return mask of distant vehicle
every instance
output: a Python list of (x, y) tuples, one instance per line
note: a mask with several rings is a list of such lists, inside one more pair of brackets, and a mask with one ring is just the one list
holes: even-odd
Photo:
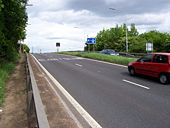
[(160, 83), (165, 84), (169, 83), (170, 81), (170, 53), (153, 53), (151, 54), (147, 54), (146, 56), (142, 57), (135, 62), (132, 62), (128, 64), (128, 72), (129, 70), (130, 75), (140, 74), (149, 76), (154, 77), (159, 79)]
[(102, 49), (104, 50), (100, 51), (100, 53), (105, 54), (117, 56), (120, 54), (114, 50), (110, 49)]

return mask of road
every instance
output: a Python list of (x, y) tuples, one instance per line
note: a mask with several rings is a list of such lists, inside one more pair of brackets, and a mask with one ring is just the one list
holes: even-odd
[(81, 58), (62, 55), (58, 55), (54, 53), (50, 53), (46, 54), (33, 54), (39, 61), (61, 84), (79, 103), (103, 128), (170, 128), (170, 86), (162, 85), (156, 80), (154, 79), (138, 76), (133, 77), (128, 74), (127, 67), (119, 66)]

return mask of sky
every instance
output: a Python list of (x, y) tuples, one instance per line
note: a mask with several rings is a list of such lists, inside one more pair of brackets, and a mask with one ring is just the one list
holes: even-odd
[[(27, 4), (32, 4), (32, 6), (27, 6), (28, 20), (28, 24), (26, 30), (27, 34), (26, 38), (24, 42), (30, 47), (31, 52), (56, 52), (57, 50), (62, 51), (68, 51), (83, 50), (88, 37), (96, 37), (97, 33), (102, 30), (117, 26), (115, 24), (121, 25), (125, 22), (129, 27), (131, 23), (135, 23), (137, 28), (140, 33), (147, 32), (151, 30), (156, 30), (162, 32), (166, 32), (170, 33), (170, 0), (29, 0)], [(56, 43), (60, 43), (60, 47), (56, 49)]]

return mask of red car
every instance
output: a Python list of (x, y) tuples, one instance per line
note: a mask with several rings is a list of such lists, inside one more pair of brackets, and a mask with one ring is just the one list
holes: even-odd
[(170, 53), (150, 53), (152, 54), (147, 54), (147, 55), (139, 59), (136, 62), (132, 62), (128, 64), (128, 70), (130, 74), (131, 75), (140, 74), (149, 76), (159, 78), (160, 83), (165, 84), (167, 84), (170, 80)]

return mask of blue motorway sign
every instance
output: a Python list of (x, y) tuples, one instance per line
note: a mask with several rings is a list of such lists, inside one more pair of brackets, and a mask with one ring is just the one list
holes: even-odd
[(96, 38), (87, 38), (87, 42), (85, 43), (90, 44), (96, 44)]

